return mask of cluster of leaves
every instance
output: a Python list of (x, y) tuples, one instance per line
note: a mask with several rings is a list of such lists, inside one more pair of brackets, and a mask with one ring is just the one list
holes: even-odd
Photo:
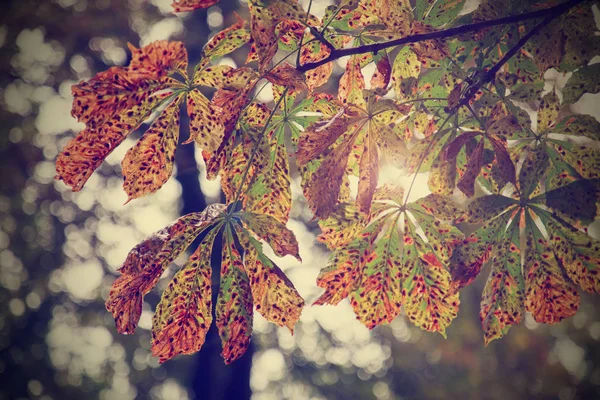
[[(271, 322), (293, 329), (305, 302), (275, 263), (262, 253), (262, 240), (279, 256), (299, 256), (295, 235), (286, 228), (291, 206), (290, 151), (300, 174), (304, 195), (321, 228), (319, 239), (333, 252), (316, 283), (325, 290), (314, 304), (336, 304), (348, 297), (358, 319), (370, 328), (392, 321), (402, 310), (417, 327), (443, 334), (459, 311), (459, 290), (474, 280), (488, 264), (491, 271), (482, 296), (480, 314), (486, 342), (502, 336), (529, 311), (538, 322), (555, 323), (576, 313), (579, 303), (578, 286), (589, 292), (600, 292), (600, 243), (587, 234), (586, 227), (599, 216), (600, 123), (591, 116), (567, 114), (564, 106), (600, 89), (600, 69), (589, 61), (600, 52), (600, 42), (590, 2), (574, 0), (551, 8), (542, 2), (483, 0), (475, 11), (459, 17), (465, 1), (417, 0), (414, 8), (408, 0), (345, 0), (328, 7), (322, 20), (301, 9), (295, 0), (253, 0), (249, 2), (250, 25), (242, 19), (209, 39), (192, 74), (188, 74), (187, 52), (181, 42), (156, 42), (139, 49), (131, 47), (132, 57), (128, 67), (115, 67), (73, 87), (73, 115), (87, 127), (63, 149), (57, 160), (57, 176), (78, 192), (108, 154), (155, 112), (154, 121), (121, 162), (125, 189), (130, 201), (158, 190), (170, 177), (179, 136), (179, 108), (185, 101), (190, 121), (190, 137), (185, 143), (195, 143), (202, 151), (209, 179), (220, 177), (227, 204), (213, 204), (201, 213), (188, 214), (146, 239), (129, 253), (106, 303), (121, 333), (133, 333), (140, 316), (144, 295), (153, 288), (169, 264), (197, 239), (201, 243), (164, 291), (153, 320), (152, 351), (162, 360), (200, 350), (213, 318), (211, 256), (216, 238), (222, 240), (219, 293), (214, 312), (227, 364), (242, 355), (249, 344), (254, 308)], [(409, 202), (410, 189), (378, 185), (380, 166), (386, 163), (412, 173), (428, 171), (431, 195)], [(554, 87), (544, 95), (543, 74), (550, 68), (573, 73), (559, 99)], [(316, 91), (330, 80), (334, 60), (349, 54), (336, 96)], [(505, 25), (480, 27), (477, 23), (548, 10), (546, 20), (538, 26), (525, 16)], [(247, 49), (247, 66), (236, 68), (218, 64), (219, 57)], [(218, 1), (179, 0), (172, 5), (178, 12), (211, 6)], [(273, 85), (273, 107), (255, 99), (265, 80)], [(463, 211), (451, 197), (472, 197), (481, 194)], [(368, 64), (375, 65), (368, 89), (363, 73)], [(357, 195), (352, 197), (349, 176), (358, 177)]]

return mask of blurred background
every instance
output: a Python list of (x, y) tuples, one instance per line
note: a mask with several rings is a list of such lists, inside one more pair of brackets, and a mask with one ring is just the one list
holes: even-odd
[[(347, 301), (336, 307), (306, 307), (293, 335), (255, 315), (253, 347), (240, 361), (225, 367), (220, 357), (220, 343), (213, 330), (200, 354), (179, 357), (160, 366), (149, 350), (152, 311), (176, 267), (171, 267), (147, 298), (137, 332), (130, 336), (117, 335), (111, 315), (103, 308), (108, 290), (129, 250), (147, 235), (163, 227), (183, 213), (200, 210), (220, 198), (219, 183), (206, 181), (200, 155), (189, 145), (178, 148), (175, 175), (157, 194), (123, 205), (127, 197), (121, 189), (120, 160), (140, 134), (133, 134), (112, 154), (78, 194), (55, 180), (54, 160), (61, 148), (82, 128), (70, 115), (71, 85), (111, 66), (128, 63), (127, 42), (140, 46), (162, 39), (184, 41), (193, 66), (203, 45), (211, 35), (235, 21), (234, 10), (248, 20), (245, 0), (224, 0), (207, 10), (173, 15), (169, 0), (12, 0), (0, 6), (0, 400), (27, 399), (165, 399), (382, 399), (600, 399), (600, 297), (584, 294), (579, 314), (553, 327), (537, 325), (529, 315), (503, 339), (484, 347), (478, 314), (484, 275), (462, 293), (460, 315), (447, 331), (448, 339), (418, 329), (399, 316), (391, 325), (369, 331), (355, 319)], [(329, 253), (314, 240), (319, 231), (301, 197), (298, 178), (293, 179), (294, 207), (289, 225), (298, 235), (303, 265), (288, 257), (277, 260), (309, 304), (321, 293), (314, 282)], [(599, 114), (597, 98), (586, 95), (577, 107), (584, 112)], [(318, 17), (333, 0), (317, 0), (311, 9)], [(239, 67), (244, 62), (244, 53), (218, 61)], [(386, 180), (402, 183), (407, 178), (392, 170), (386, 172)], [(335, 92), (336, 78), (322, 90)], [(182, 120), (182, 138), (187, 138), (187, 120)], [(425, 179), (415, 195), (426, 194)], [(340, 76), (343, 68), (338, 64), (333, 76)]]

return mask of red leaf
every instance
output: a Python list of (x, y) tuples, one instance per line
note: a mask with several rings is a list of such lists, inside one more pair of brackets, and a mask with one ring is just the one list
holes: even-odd
[(221, 0), (174, 0), (171, 5), (175, 12), (185, 12), (192, 11), (198, 9), (207, 8), (219, 2)]

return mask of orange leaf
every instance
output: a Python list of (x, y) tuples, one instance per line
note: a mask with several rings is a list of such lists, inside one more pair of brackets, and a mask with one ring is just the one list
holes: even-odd
[(134, 199), (156, 191), (168, 180), (172, 172), (175, 153), (179, 135), (179, 108), (182, 95), (178, 95), (152, 124), (139, 141), (131, 148), (127, 152), (122, 162), (122, 171), (124, 179), (123, 187), (128, 196), (128, 202)]
[(305, 79), (303, 74), (289, 64), (287, 63), (283, 63), (271, 70), (265, 77), (269, 81), (274, 84), (289, 88), (288, 92), (291, 94), (295, 92), (303, 91), (308, 89)]
[(180, 42), (158, 41), (139, 49), (132, 47), (133, 57), (129, 67), (114, 67), (98, 74), (93, 78), (72, 87), (73, 105), (71, 114), (86, 125), (86, 129), (70, 142), (57, 158), (57, 179), (63, 180), (75, 191), (79, 191), (93, 172), (116, 146), (120, 144), (129, 133), (138, 128), (151, 112), (162, 100), (171, 94), (164, 90), (182, 86), (168, 75), (173, 71), (184, 72), (187, 65), (187, 53)]
[(369, 213), (375, 190), (377, 186), (379, 169), (379, 160), (376, 140), (375, 135), (371, 132), (365, 137), (365, 141), (362, 154), (360, 159), (359, 180), (358, 184), (357, 203), (360, 207), (360, 211), (366, 214)]
[(198, 9), (207, 8), (219, 2), (221, 0), (174, 0), (171, 5), (175, 12), (185, 12), (192, 11)]

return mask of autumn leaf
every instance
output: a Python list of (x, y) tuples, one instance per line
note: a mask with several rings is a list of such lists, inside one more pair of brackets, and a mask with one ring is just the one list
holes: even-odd
[(249, 42), (251, 38), (249, 29), (246, 28), (246, 21), (240, 17), (237, 13), (234, 13), (236, 18), (236, 22), (230, 26), (214, 35), (205, 45), (202, 50), (202, 57), (207, 60), (226, 55), (241, 47)]
[(122, 162), (124, 181), (123, 185), (128, 197), (128, 201), (158, 190), (169, 178), (172, 172), (175, 153), (179, 135), (179, 109), (182, 96), (178, 95), (165, 110), (153, 123), (138, 142), (127, 152)]
[[(532, 313), (537, 322), (553, 324), (574, 314), (579, 306), (579, 296), (574, 285), (579, 283), (586, 291), (598, 291), (600, 280), (596, 279), (600, 247), (589, 236), (554, 213), (554, 206), (562, 207), (553, 201), (556, 197), (551, 191), (536, 195), (534, 189), (538, 184), (528, 177), (541, 174), (548, 162), (541, 146), (529, 153), (519, 173), (521, 201), (500, 195), (491, 195), (480, 197), (470, 204), (465, 220), (470, 223), (486, 223), (465, 240), (452, 255), (452, 272), (454, 292), (473, 281), (481, 271), (487, 260), (492, 259), (490, 276), (483, 294), (481, 313), (486, 343), (505, 335), (511, 325), (519, 323), (524, 309)], [(580, 207), (581, 198), (571, 198), (571, 207)], [(587, 187), (597, 193), (600, 187), (591, 185)], [(543, 226), (546, 233), (542, 234), (539, 226)]]
[(518, 225), (514, 220), (511, 225), (497, 245), (497, 249), (493, 258), (489, 277), (486, 283), (482, 296), (480, 316), (484, 333), (485, 345), (489, 344), (493, 340), (505, 336), (512, 325), (519, 324), (523, 316), (525, 292), (525, 280), (521, 272), (521, 256)]
[(378, 1), (374, 0), (370, 0), (367, 7), (370, 12), (378, 16), (382, 23), (391, 31), (395, 33), (398, 37), (405, 36), (409, 33), (413, 16), (410, 3), (408, 0), (402, 0), (398, 1), (392, 0), (384, 0)]
[[(277, 26), (283, 19), (303, 21), (307, 20), (307, 16), (296, 0), (281, 0), (283, 1), (253, 2), (249, 4), (251, 31), (252, 38), (254, 42), (259, 61), (259, 70), (263, 71), (271, 62), (277, 50), (279, 37), (275, 33)], [(317, 24), (318, 20), (312, 16), (308, 16), (308, 19), (311, 24)]]
[(525, 264), (528, 269), (527, 276), (527, 284), (526, 307), (527, 311), (531, 312), (535, 320), (540, 323), (554, 324), (575, 314), (579, 308), (580, 298), (574, 284), (567, 276), (549, 245), (533, 221), (533, 213), (528, 214), (527, 250)]
[(152, 330), (152, 355), (159, 358), (161, 363), (179, 354), (191, 354), (200, 350), (205, 341), (208, 330), (212, 322), (211, 254), (214, 241), (218, 231), (218, 227), (211, 230), (204, 238), (194, 253), (180, 271), (177, 272), (163, 293), (159, 304), (153, 317)]
[(304, 302), (289, 279), (284, 274), (279, 267), (263, 254), (261, 243), (250, 236), (239, 233), (240, 242), (244, 250), (244, 265), (250, 281), (251, 290), (255, 308), (265, 319), (278, 325), (287, 327), (293, 334), (293, 329), (301, 314)]
[(143, 298), (156, 284), (164, 271), (172, 261), (176, 259), (192, 242), (200, 233), (219, 220), (225, 208), (222, 204), (214, 204), (206, 208), (203, 212), (188, 214), (180, 218), (171, 225), (155, 233), (139, 244), (129, 253), (125, 262), (119, 270), (122, 274), (114, 281), (105, 306), (115, 319), (117, 329), (119, 333), (129, 334), (133, 333), (141, 315)]
[(392, 69), (392, 84), (397, 96), (400, 98), (412, 98), (416, 89), (416, 78), (420, 75), (421, 69), (421, 63), (418, 61), (417, 56), (409, 46), (404, 46), (396, 56)]
[(386, 89), (391, 79), (392, 67), (386, 53), (375, 63), (376, 69), (371, 79), (370, 84), (372, 89)]
[(219, 2), (221, 0), (173, 0), (172, 6), (175, 12), (185, 12), (192, 11), (196, 9), (207, 8)]
[(287, 63), (283, 63), (274, 68), (266, 74), (265, 78), (274, 84), (287, 87), (291, 93), (307, 90), (308, 88), (303, 74), (289, 64)]
[[(358, 89), (355, 84), (360, 76), (355, 74), (355, 78), (348, 78), (344, 84), (340, 83), (340, 102), (346, 95), (352, 101), (328, 121), (308, 128), (299, 142), (297, 157), (300, 165), (315, 157), (323, 157), (303, 188), (310, 207), (318, 218), (327, 218), (334, 210), (338, 202), (347, 170), (359, 175), (358, 194), (358, 203), (362, 212), (368, 215), (372, 196), (377, 186), (379, 163), (379, 152), (392, 153), (406, 149), (402, 138), (391, 127), (402, 115), (396, 103), (388, 99), (380, 99), (377, 95), (367, 92), (367, 98), (362, 97), (358, 101)], [(354, 103), (363, 103), (365, 108), (360, 108)]]
[(367, 107), (362, 92), (365, 87), (365, 83), (360, 66), (358, 57), (352, 57), (346, 66), (345, 72), (340, 79), (339, 83), (338, 96), (339, 101), (344, 105), (353, 104), (359, 107), (363, 108)]
[(227, 364), (233, 362), (245, 353), (249, 345), (252, 331), (253, 311), (253, 301), (249, 279), (245, 271), (241, 255), (236, 247), (231, 227), (227, 226), (223, 234), (223, 243), (221, 265), (221, 278), (220, 289), (216, 306), (216, 323), (222, 343), (222, 356)]
[(298, 248), (298, 244), (294, 235), (286, 226), (269, 215), (263, 214), (241, 212), (239, 215), (241, 219), (248, 227), (252, 231), (259, 237), (267, 242), (277, 256), (282, 257), (286, 255), (292, 255), (301, 262)]
[[(169, 76), (171, 72), (184, 70), (187, 65), (187, 53), (180, 42), (158, 41), (138, 50), (132, 47), (132, 60), (129, 67), (113, 67), (106, 71), (100, 73), (90, 80), (72, 87), (73, 100), (72, 115), (87, 126), (78, 136), (71, 140), (59, 155), (56, 162), (57, 178), (63, 181), (75, 191), (81, 190), (86, 181), (108, 155), (133, 131), (138, 128), (156, 106), (171, 95), (165, 89), (174, 90), (182, 86)], [(167, 55), (161, 59), (163, 51)]]
[(591, 94), (600, 92), (600, 64), (597, 63), (583, 67), (574, 72), (567, 82), (563, 90), (564, 103), (571, 104), (577, 102), (582, 97), (584, 93), (589, 93)]
[[(337, 224), (340, 234), (336, 236), (333, 232), (337, 226), (333, 223), (328, 223), (325, 237), (342, 241), (342, 245), (334, 251), (327, 266), (322, 270), (316, 284), (326, 289), (314, 304), (336, 304), (348, 296), (358, 318), (369, 328), (390, 322), (397, 316), (402, 305), (407, 315), (412, 322), (424, 329), (444, 333), (449, 323), (456, 315), (458, 308), (458, 295), (450, 295), (450, 275), (443, 263), (447, 262), (454, 246), (461, 236), (458, 230), (435, 217), (433, 213), (436, 208), (442, 210), (444, 219), (457, 217), (461, 212), (450, 204), (447, 199), (433, 194), (418, 202), (408, 204), (404, 210), (398, 203), (389, 202), (401, 200), (402, 195), (386, 187), (375, 193), (376, 212), (370, 222), (358, 223), (361, 230), (351, 242), (343, 238), (352, 224)], [(400, 220), (404, 222), (404, 231), (398, 226)], [(423, 233), (416, 233), (418, 228)]]

